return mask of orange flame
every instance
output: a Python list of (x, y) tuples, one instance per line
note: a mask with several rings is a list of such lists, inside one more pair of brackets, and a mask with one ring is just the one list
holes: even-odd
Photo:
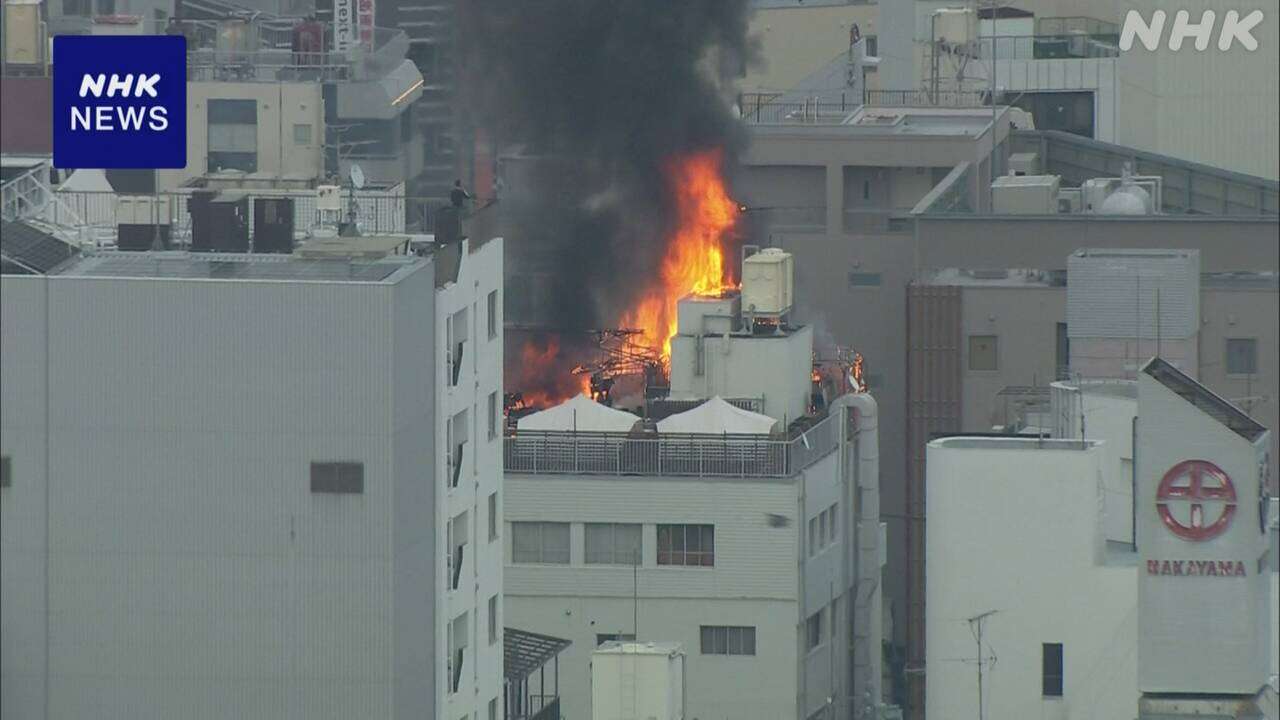
[(590, 395), (590, 378), (586, 376), (570, 376), (562, 370), (566, 360), (562, 357), (560, 345), (553, 335), (540, 339), (529, 339), (522, 348), (519, 385), (522, 389), (524, 404), (529, 407), (542, 408), (558, 404), (577, 394)]
[(725, 241), (736, 223), (740, 207), (729, 195), (721, 170), (722, 150), (714, 149), (675, 159), (669, 163), (667, 174), (676, 205), (677, 223), (660, 270), (660, 283), (646, 294), (631, 312), (623, 317), (623, 326), (642, 330), (645, 344), (660, 348), (664, 362), (670, 362), (671, 338), (677, 333), (676, 306), (679, 299), (689, 294), (714, 296), (736, 287), (729, 268), (724, 261)]

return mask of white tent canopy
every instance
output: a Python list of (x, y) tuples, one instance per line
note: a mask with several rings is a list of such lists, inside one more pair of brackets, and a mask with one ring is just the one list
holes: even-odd
[(56, 189), (63, 192), (99, 192), (112, 193), (114, 189), (106, 177), (104, 169), (77, 169)]
[(604, 406), (580, 394), (561, 404), (526, 416), (518, 420), (517, 430), (542, 431), (619, 432), (629, 432), (639, 420), (636, 415)]
[(716, 396), (692, 409), (666, 418), (656, 423), (659, 433), (739, 434), (770, 434), (777, 423), (772, 417), (739, 408)]

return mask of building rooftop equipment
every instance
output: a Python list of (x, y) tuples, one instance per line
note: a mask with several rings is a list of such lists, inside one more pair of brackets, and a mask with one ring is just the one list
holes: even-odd
[(673, 656), (683, 653), (682, 644), (674, 642), (644, 642), (622, 641), (606, 641), (595, 650), (593, 654), (642, 655)]
[(1161, 358), (1153, 358), (1141, 371), (1151, 377), (1246, 440), (1254, 442), (1267, 432), (1266, 428), (1251, 418), (1241, 410), (1182, 372)]
[(418, 269), (428, 265), (428, 261), (412, 256), (396, 256), (373, 260), (352, 260), (295, 258), (290, 256), (177, 252), (126, 252), (104, 251), (85, 255), (79, 260), (61, 268), (54, 274), (75, 277), (118, 278), (150, 278), (255, 281), (344, 282), (394, 284)]
[(67, 243), (26, 223), (0, 220), (0, 255), (6, 274), (12, 271), (21, 274), (46, 274), (79, 254), (78, 249)]

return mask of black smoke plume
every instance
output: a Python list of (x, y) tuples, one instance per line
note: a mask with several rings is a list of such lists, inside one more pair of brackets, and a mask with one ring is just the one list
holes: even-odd
[(485, 130), (497, 148), (519, 146), (525, 155), (545, 159), (507, 176), (499, 201), (508, 244), (508, 263), (518, 262), (555, 279), (536, 289), (544, 323), (567, 327), (604, 327), (616, 323), (620, 312), (631, 305), (658, 267), (675, 216), (663, 168), (671, 158), (710, 148), (723, 148), (726, 163), (732, 163), (745, 139), (734, 114), (726, 80), (740, 76), (754, 53), (747, 38), (748, 8), (743, 0), (468, 0), (459, 3), (465, 106), (469, 122)]

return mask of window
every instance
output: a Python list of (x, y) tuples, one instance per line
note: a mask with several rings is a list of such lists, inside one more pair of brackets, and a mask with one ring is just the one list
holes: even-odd
[(2, 456), (0, 459), (0, 487), (12, 487), (12, 477), (11, 456)]
[(488, 720), (499, 720), (498, 707), (498, 697), (493, 697), (488, 704)]
[(819, 546), (818, 529), (818, 517), (809, 518), (808, 525), (809, 551), (810, 556), (815, 555)]
[(498, 537), (499, 520), (498, 511), (498, 500), (497, 491), (488, 495), (488, 521), (489, 541), (495, 541)]
[(881, 273), (869, 272), (849, 272), (847, 277), (849, 285), (854, 287), (865, 286), (880, 286), (882, 283), (882, 277)]
[(875, 35), (867, 35), (865, 38), (865, 54), (868, 56), (874, 57), (878, 55), (878, 37)]
[(569, 524), (556, 522), (513, 522), (512, 528), (513, 561), (518, 563), (569, 564)]
[(701, 626), (700, 630), (701, 642), (701, 653), (705, 655), (756, 655), (755, 627), (727, 626)]
[(293, 124), (293, 137), (295, 145), (310, 145), (312, 140), (311, 124), (305, 123)]
[(970, 335), (969, 340), (969, 370), (974, 371), (993, 371), (998, 369), (998, 340), (996, 335)]
[(310, 469), (311, 493), (362, 494), (364, 489), (363, 463), (355, 462), (311, 462)]
[(1055, 324), (1055, 353), (1056, 375), (1059, 380), (1069, 379), (1070, 371), (1070, 343), (1067, 323), (1061, 322)]
[(489, 641), (491, 645), (497, 643), (499, 638), (498, 623), (498, 595), (495, 594), (489, 598), (488, 603)]
[(810, 616), (806, 622), (806, 651), (812, 650), (820, 645), (823, 639), (822, 624), (822, 610), (819, 611)]
[(658, 556), (657, 561), (659, 565), (673, 565), (710, 567), (714, 566), (714, 525), (658, 525)]
[(497, 291), (495, 290), (488, 293), (487, 300), (487, 324), (488, 336), (491, 340), (497, 338), (498, 326), (497, 311), (498, 307), (497, 296)]
[(585, 563), (590, 564), (609, 564), (628, 565), (639, 564), (641, 549), (641, 524), (586, 523), (585, 528)]
[(838, 597), (832, 600), (829, 617), (830, 633), (833, 639), (837, 637), (838, 615), (838, 607), (839, 599)]
[(618, 642), (627, 642), (635, 640), (635, 635), (627, 633), (615, 633), (609, 634), (597, 634), (596, 639), (597, 647), (607, 642), (613, 641)]
[(210, 99), (208, 103), (207, 113), (208, 133), (208, 150), (207, 165), (210, 172), (222, 170), (235, 170), (252, 173), (257, 171), (257, 109), (255, 100), (225, 99)]
[(829, 543), (830, 532), (828, 510), (824, 510), (819, 515), (819, 533), (821, 546), (825, 547)]
[(1232, 338), (1226, 340), (1226, 365), (1228, 374), (1244, 375), (1257, 373), (1257, 340), (1253, 338)]
[(1063, 693), (1063, 645), (1059, 643), (1043, 643), (1042, 648), (1042, 694), (1047, 697), (1061, 697)]
[(488, 414), (487, 418), (488, 428), (488, 438), (490, 441), (495, 440), (497, 436), (498, 416), (499, 411), (497, 393), (494, 391), (488, 395)]

